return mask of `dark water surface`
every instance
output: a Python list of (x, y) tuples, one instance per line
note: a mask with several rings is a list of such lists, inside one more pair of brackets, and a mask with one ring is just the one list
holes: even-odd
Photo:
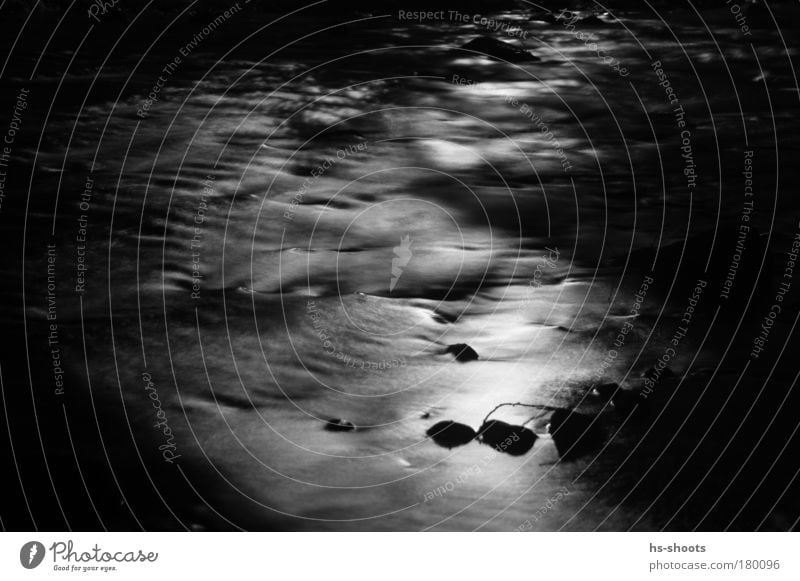
[[(3, 265), (4, 301), (13, 306), (3, 375), (6, 412), (23, 487), (36, 493), (7, 507), (5, 526), (55, 528), (394, 530), (529, 530), (788, 529), (797, 519), (796, 365), (791, 334), (798, 315), (796, 289), (789, 290), (759, 358), (750, 353), (775, 300), (799, 222), (797, 94), (793, 21), (745, 36), (725, 6), (700, 13), (685, 7), (659, 15), (643, 10), (578, 25), (627, 70), (624, 77), (564, 25), (536, 20), (520, 10), (492, 15), (529, 31), (521, 43), (541, 60), (511, 65), (457, 48), (486, 30), (479, 25), (442, 21), (421, 24), (375, 14), (350, 23), (305, 16), (276, 22), (237, 13), (183, 57), (180, 52), (204, 27), (204, 19), (175, 23), (161, 39), (153, 22), (136, 23), (117, 48), (118, 21), (99, 22), (87, 38), (64, 24), (37, 65), (42, 42), (21, 44), (2, 76), (3, 111), (11, 112), (21, 86), (30, 90), (0, 213), (10, 260)], [(515, 456), (476, 441), (454, 448), (438, 447), (425, 431), (447, 419), (478, 429), (490, 411), (504, 401), (539, 405), (499, 408), (491, 418), (531, 428), (538, 436), (529, 452)], [(575, 409), (590, 419), (589, 440), (567, 458), (546, 429), (552, 409)], [(592, 384), (614, 381), (629, 395), (648, 385), (653, 391), (637, 412), (592, 393)], [(460, 363), (445, 348), (467, 342), (480, 358)], [(641, 377), (662, 358), (669, 367), (652, 384)], [(326, 430), (332, 417), (353, 422), (355, 430)], [(745, 170), (752, 159), (754, 196), (745, 196)], [(723, 290), (732, 261), (738, 265), (728, 298)], [(736, 259), (741, 224), (751, 227)], [(160, 82), (158, 100), (146, 106), (147, 94)]]

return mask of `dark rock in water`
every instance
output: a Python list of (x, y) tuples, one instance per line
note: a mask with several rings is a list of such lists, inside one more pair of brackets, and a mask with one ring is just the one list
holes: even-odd
[(443, 421), (435, 424), (427, 430), (426, 434), (438, 445), (449, 449), (467, 444), (476, 438), (476, 432), (469, 426), (451, 421)]
[(462, 362), (477, 360), (479, 357), (476, 351), (466, 344), (455, 344), (447, 347), (446, 352), (454, 355), (456, 360)]
[(489, 420), (484, 423), (479, 430), (478, 438), (480, 442), (491, 446), (500, 452), (506, 453), (514, 456), (523, 455), (531, 450), (536, 440), (536, 434), (531, 430), (519, 425), (513, 425), (497, 420)]
[(591, 391), (592, 395), (600, 398), (604, 401), (610, 401), (620, 389), (620, 385), (615, 382), (607, 382), (609, 383), (597, 384), (594, 385)]
[(573, 410), (559, 409), (553, 413), (550, 419), (549, 431), (554, 441), (557, 450), (562, 460), (572, 460), (596, 450), (602, 445), (604, 438), (603, 432), (597, 423), (594, 417), (578, 413)]
[(354, 431), (357, 427), (351, 422), (343, 419), (337, 418), (333, 418), (328, 420), (325, 426), (325, 429), (331, 431)]
[[(712, 316), (716, 306), (732, 311), (739, 320), (753, 293), (755, 303), (765, 294), (771, 295), (772, 274), (774, 270), (773, 254), (767, 246), (767, 238), (755, 226), (744, 232), (737, 227), (721, 226), (718, 230), (709, 230), (670, 244), (636, 250), (613, 262), (618, 265), (626, 264), (630, 271), (652, 276), (657, 287), (660, 281), (669, 281), (670, 292), (677, 296), (685, 294), (698, 300), (693, 317)], [(732, 252), (740, 248), (735, 278), (731, 286), (730, 272)], [(755, 312), (751, 306), (747, 314)], [(762, 316), (756, 308), (757, 317)]]
[(511, 44), (488, 37), (484, 36), (472, 40), (463, 46), (462, 48), (480, 53), (501, 60), (512, 62), (538, 61), (540, 59), (529, 52), (516, 47)]
[(604, 401), (609, 402), (616, 412), (625, 416), (635, 412), (637, 419), (648, 408), (647, 403), (647, 397), (643, 394), (641, 390), (628, 390), (622, 389), (620, 385), (615, 382), (611, 382), (593, 386), (592, 395), (599, 398)]
[(673, 377), (676, 375), (667, 367), (663, 367), (659, 369), (656, 367), (652, 367), (642, 374), (642, 378), (651, 381), (649, 382), (657, 383), (660, 379)]
[(640, 390), (632, 391), (619, 389), (610, 400), (616, 411), (625, 416), (632, 414), (635, 415), (634, 419), (641, 419), (649, 409), (647, 397)]

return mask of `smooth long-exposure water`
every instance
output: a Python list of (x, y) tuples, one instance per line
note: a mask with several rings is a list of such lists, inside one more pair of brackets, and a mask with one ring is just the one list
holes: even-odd
[[(784, 365), (797, 308), (792, 287), (763, 344), (765, 356), (752, 357), (798, 231), (796, 77), (792, 66), (794, 21), (746, 34), (722, 2), (719, 9), (621, 12), (574, 24), (539, 19), (532, 10), (491, 14), (527, 32), (525, 39), (450, 19), (419, 22), (384, 13), (327, 19), (301, 15), (257, 21), (242, 7), (204, 36), (205, 20), (161, 24), (167, 34), (142, 33), (141, 47), (115, 46), (110, 20), (98, 23), (86, 42), (57, 39), (37, 64), (40, 48), (26, 47), (37, 70), (7, 68), (2, 83), (5, 110), (29, 89), (1, 215), (5, 242), (22, 260), (3, 266), (6, 298), (25, 309), (24, 338), (7, 352), (32, 371), (3, 377), (7, 401), (35, 402), (43, 439), (15, 445), (16, 460), (41, 476), (36, 485), (62, 493), (36, 524), (46, 527), (303, 529), (308, 530), (533, 530), (784, 529), (792, 526), (798, 503), (784, 492), (793, 483), (795, 434), (783, 422), (795, 371)], [(497, 404), (517, 402), (541, 407), (503, 406), (490, 418), (527, 426), (538, 435), (530, 452), (516, 456), (475, 441), (453, 448), (437, 446), (426, 430), (448, 419), (477, 429)], [(555, 409), (576, 410), (590, 419), (589, 440), (567, 459), (547, 429)], [(510, 64), (460, 47), (483, 34), (532, 52), (539, 60)], [(593, 386), (618, 382), (627, 395), (646, 387), (648, 401), (631, 414), (620, 395), (612, 406)], [(480, 359), (458, 362), (447, 345), (471, 345)], [(325, 429), (334, 417), (353, 423), (355, 431)], [(45, 465), (31, 457), (46, 448)]]

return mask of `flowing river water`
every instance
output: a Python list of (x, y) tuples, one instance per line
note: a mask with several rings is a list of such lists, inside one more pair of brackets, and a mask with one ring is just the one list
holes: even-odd
[[(790, 527), (798, 506), (785, 492), (797, 468), (787, 455), (765, 462), (758, 446), (796, 445), (793, 430), (770, 433), (763, 420), (783, 410), (794, 376), (779, 365), (798, 311), (791, 290), (763, 345), (770, 358), (751, 356), (798, 230), (796, 78), (786, 40), (798, 31), (788, 19), (783, 33), (755, 28), (746, 36), (727, 7), (711, 10), (675, 9), (663, 18), (645, 9), (570, 27), (517, 11), (490, 15), (528, 32), (512, 39), (471, 21), (419, 22), (366, 13), (349, 22), (292, 17), (266, 25), (235, 12), (204, 36), (202, 22), (170, 25), (169, 34), (141, 50), (120, 50), (101, 22), (85, 46), (49, 52), (35, 70), (6, 71), (2, 92), (10, 112), (22, 86), (29, 89), (2, 212), (7, 246), (25, 259), (4, 267), (5, 297), (25, 310), (24, 338), (8, 350), (29, 370), (3, 379), (7, 401), (35, 402), (41, 437), (15, 447), (17, 463), (46, 448), (46, 465), (29, 459), (39, 487), (63, 491), (37, 525), (82, 528), (377, 530), (595, 530)], [(433, 424), (450, 419), (477, 429), (493, 407), (515, 401), (536, 406), (501, 406), (491, 418), (529, 426), (538, 436), (530, 452), (517, 456), (474, 442), (448, 450), (425, 435)], [(571, 459), (562, 458), (546, 427), (553, 409), (575, 409), (594, 422), (595, 447)], [(533, 52), (541, 60), (511, 64), (459, 48), (479, 35), (491, 35)], [(603, 382), (618, 382), (628, 394), (647, 386), (649, 413), (642, 423), (591, 390)], [(462, 342), (472, 346), (480, 359), (460, 363), (445, 348)], [(354, 423), (355, 431), (324, 429), (332, 417)]]

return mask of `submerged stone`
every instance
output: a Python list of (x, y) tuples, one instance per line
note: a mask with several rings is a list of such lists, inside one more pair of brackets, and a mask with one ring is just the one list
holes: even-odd
[(654, 383), (658, 382), (661, 378), (670, 378), (676, 375), (669, 369), (671, 368), (665, 366), (661, 367), (653, 366), (645, 372), (640, 376), (644, 379)]
[(427, 430), (426, 434), (438, 445), (449, 449), (467, 444), (476, 438), (476, 432), (470, 426), (452, 421), (442, 421), (435, 424)]
[(649, 409), (647, 397), (641, 390), (624, 390), (620, 389), (610, 400), (616, 411), (625, 416), (632, 414), (637, 418), (641, 418)]
[(609, 382), (607, 383), (597, 384), (593, 385), (591, 392), (592, 395), (601, 399), (604, 401), (611, 401), (620, 389), (619, 383), (613, 382)]
[(538, 61), (540, 59), (531, 53), (506, 42), (500, 41), (490, 37), (483, 36), (472, 40), (463, 46), (462, 48), (480, 53), (498, 59), (510, 62)]
[(513, 425), (497, 420), (488, 420), (480, 427), (478, 439), (481, 443), (492, 446), (499, 452), (506, 453), (514, 456), (523, 455), (529, 451), (533, 446), (536, 440), (536, 434), (531, 430), (520, 425)]
[(479, 357), (476, 351), (466, 344), (455, 344), (447, 347), (446, 352), (454, 355), (456, 360), (462, 362), (477, 360)]
[(565, 409), (559, 409), (552, 414), (548, 430), (554, 441), (557, 450), (562, 460), (572, 460), (596, 450), (602, 445), (604, 438), (603, 432), (593, 416), (578, 413), (573, 410)]
[(354, 431), (356, 427), (352, 422), (339, 418), (333, 418), (328, 420), (325, 426), (325, 429), (331, 431)]

